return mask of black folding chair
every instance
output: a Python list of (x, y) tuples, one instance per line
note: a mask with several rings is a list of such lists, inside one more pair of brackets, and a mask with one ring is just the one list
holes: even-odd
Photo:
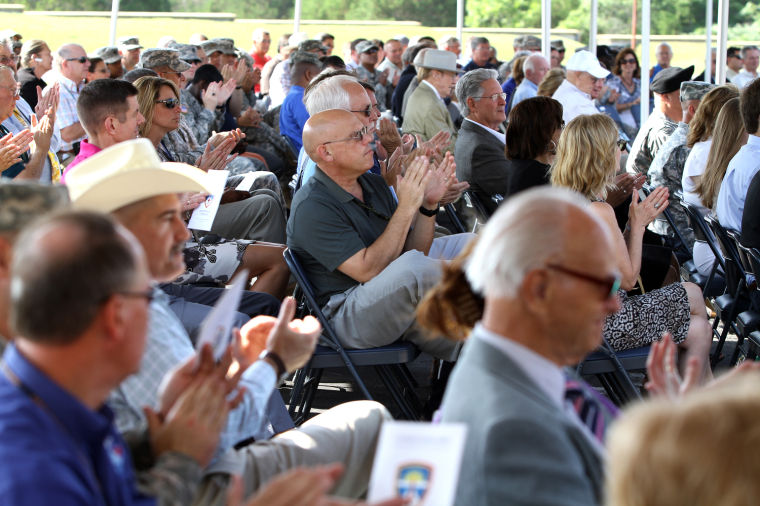
[(450, 203), (445, 205), (444, 208), (447, 216), (451, 222), (454, 229), (452, 232), (455, 233), (466, 233), (467, 230), (463, 222), (459, 216), (454, 205)]
[(715, 257), (715, 261), (710, 273), (707, 278), (701, 275), (697, 272), (691, 273), (684, 277), (688, 280), (693, 282), (701, 287), (705, 296), (710, 298), (715, 297), (723, 293), (725, 289), (726, 281), (721, 273), (725, 271), (725, 264), (722, 253), (715, 237), (709, 226), (706, 222), (697, 206), (681, 199), (681, 204), (686, 213), (697, 241), (705, 242), (708, 246)]
[(646, 363), (649, 352), (649, 346), (617, 352), (613, 350), (610, 344), (605, 339), (602, 346), (585, 358), (577, 367), (577, 374), (586, 377), (596, 377), (613, 403), (620, 407), (628, 402), (641, 398), (641, 393), (634, 383), (629, 373), (631, 371), (646, 371)]
[[(731, 360), (731, 364), (737, 364), (741, 351), (745, 350), (745, 357), (749, 354), (744, 348), (745, 340), (748, 344), (748, 348), (752, 346), (751, 342), (747, 341), (754, 332), (760, 330), (760, 312), (753, 308), (750, 301), (750, 308), (738, 314), (736, 321), (736, 326), (738, 341), (737, 346)], [(747, 247), (741, 244), (739, 235), (732, 230), (727, 234), (733, 239), (738, 250), (740, 259), (745, 273), (749, 274), (755, 279), (753, 284), (747, 283), (747, 294), (751, 301), (753, 295), (757, 296), (757, 280), (760, 275), (760, 252), (756, 249)]]
[[(716, 239), (723, 258), (726, 283), (726, 293), (716, 298), (714, 302), (714, 308), (717, 315), (713, 325), (713, 332), (719, 339), (711, 358), (712, 367), (718, 362), (728, 334), (732, 330), (741, 339), (735, 321), (737, 315), (749, 308), (748, 288), (746, 274), (736, 244), (719, 222), (715, 216), (709, 215), (705, 219)], [(723, 321), (724, 329), (718, 334), (717, 328), (720, 321)]]
[(318, 389), (324, 368), (345, 368), (351, 375), (363, 397), (369, 400), (374, 400), (357, 369), (360, 365), (373, 367), (398, 407), (403, 418), (413, 420), (420, 420), (423, 407), (414, 390), (415, 382), (406, 364), (414, 360), (420, 352), (411, 342), (401, 340), (385, 346), (359, 350), (346, 350), (316, 301), (315, 292), (294, 252), (287, 248), (283, 254), (286, 262), (298, 285), (299, 311), (301, 315), (310, 314), (318, 319), (323, 328), (319, 343), (310, 361), (296, 373), (289, 403), (289, 412), (297, 425), (308, 419), (312, 403)]
[[(662, 214), (668, 223), (675, 235), (676, 243), (674, 246), (673, 251), (677, 256), (679, 251), (682, 255), (682, 258), (691, 259), (692, 257), (692, 252), (688, 246), (687, 243), (682, 234), (676, 225), (671, 213), (669, 209), (666, 208)], [(641, 190), (648, 196), (654, 188), (650, 186), (646, 185)]]

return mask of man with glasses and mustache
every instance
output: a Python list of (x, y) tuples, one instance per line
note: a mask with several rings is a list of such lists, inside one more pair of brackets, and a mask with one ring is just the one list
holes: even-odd
[[(79, 144), (86, 134), (79, 119), (76, 107), (77, 100), (89, 68), (89, 61), (83, 48), (77, 44), (65, 44), (56, 51), (54, 62), (59, 75), (58, 80), (59, 86), (60, 100), (56, 118), (58, 127), (63, 142), (58, 151), (58, 158), (67, 166), (79, 152)], [(51, 88), (47, 86), (46, 93)]]

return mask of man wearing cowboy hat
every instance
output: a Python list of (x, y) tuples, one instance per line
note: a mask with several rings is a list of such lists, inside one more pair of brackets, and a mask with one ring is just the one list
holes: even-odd
[(449, 98), (457, 82), (458, 70), (456, 62), (456, 55), (450, 52), (434, 49), (429, 49), (421, 52), (415, 60), (415, 65), (418, 69), (417, 76), (420, 83), (410, 97), (404, 115), (402, 129), (404, 133), (417, 134), (421, 136), (423, 140), (428, 140), (442, 130), (450, 132), (451, 136), (449, 150), (453, 151), (456, 140), (457, 131), (443, 99)]
[[(242, 343), (247, 350), (237, 356), (243, 371), (241, 383), (246, 390), (242, 404), (231, 411), (213, 462), (207, 473), (224, 473), (211, 480), (207, 493), (214, 495), (214, 490), (226, 488), (231, 474), (241, 475), (247, 496), (275, 474), (297, 466), (342, 462), (347, 468), (333, 493), (355, 498), (366, 492), (377, 436), (382, 422), (389, 416), (382, 406), (374, 402), (362, 401), (343, 404), (311, 420), (296, 431), (287, 431), (272, 438), (266, 415), (270, 397), (283, 375), (300, 367), (311, 357), (320, 330), (317, 324), (317, 329), (294, 331), (267, 341), (264, 351)], [(189, 234), (180, 216), (180, 203), (176, 193), (188, 191), (207, 191), (205, 173), (183, 163), (160, 163), (155, 150), (147, 139), (137, 139), (118, 144), (100, 152), (77, 166), (67, 176), (67, 183), (74, 208), (110, 213), (135, 236), (145, 249), (150, 277), (157, 281), (171, 280), (184, 270), (182, 247)], [(158, 387), (166, 373), (191, 358), (195, 352), (187, 332), (168, 305), (166, 295), (156, 288), (152, 296), (146, 346), (138, 372), (126, 379), (112, 392), (109, 403), (116, 413), (116, 423), (121, 431), (139, 429), (148, 422), (141, 407), (158, 405), (159, 399)], [(283, 306), (290, 317), (295, 308), (293, 299), (286, 299)], [(233, 448), (253, 437), (262, 443)]]

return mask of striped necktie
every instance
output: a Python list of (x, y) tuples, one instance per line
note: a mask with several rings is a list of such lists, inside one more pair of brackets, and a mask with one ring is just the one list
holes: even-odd
[(609, 425), (619, 414), (619, 410), (610, 401), (599, 394), (583, 380), (566, 377), (565, 401), (575, 412), (582, 422), (599, 441), (603, 444), (606, 429)]

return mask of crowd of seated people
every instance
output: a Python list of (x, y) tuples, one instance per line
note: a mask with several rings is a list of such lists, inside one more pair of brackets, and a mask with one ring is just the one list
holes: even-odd
[[(469, 426), (454, 504), (636, 504), (621, 476), (664, 483), (668, 477), (644, 473), (673, 463), (653, 452), (649, 426), (677, 428), (726, 387), (714, 386), (710, 355), (713, 336), (701, 287), (681, 279), (672, 238), (646, 229), (677, 199), (670, 184), (639, 193), (647, 178), (656, 186), (663, 166), (670, 180), (683, 183), (684, 199), (739, 233), (747, 247), (759, 246), (760, 163), (754, 139), (760, 137), (760, 81), (720, 86), (690, 81), (692, 72), (660, 61), (651, 76), (656, 108), (649, 121), (639, 125), (640, 69), (635, 49), (581, 49), (564, 61), (564, 43), (552, 40), (550, 59), (540, 54), (541, 41), (533, 36), (516, 37), (510, 61), (500, 62), (488, 38), (409, 38), (336, 40), (331, 34), (289, 34), (279, 40), (276, 55), (268, 31), (256, 29), (251, 51), (237, 48), (234, 39), (196, 34), (185, 44), (168, 35), (149, 48), (135, 36), (121, 37), (117, 46), (90, 49), (71, 42), (53, 50), (40, 38), (21, 44), (19, 33), (0, 40), (0, 386), (1, 494), (10, 504), (226, 504), (267, 505), (364, 504), (381, 427), (393, 414), (377, 401), (343, 402), (295, 427), (277, 387), (310, 360), (323, 329), (315, 317), (296, 315), (295, 283), (283, 256), (286, 247), (301, 265), (327, 323), (347, 349), (372, 349), (404, 340), (437, 364), (420, 418)], [(667, 398), (626, 413), (575, 374), (575, 366), (605, 342), (616, 352), (640, 347), (650, 355), (646, 385), (652, 396)], [(248, 272), (225, 350), (195, 345), (204, 322), (237, 273)], [(487, 222), (476, 235), (455, 225), (467, 191), (485, 205)], [(194, 213), (216, 198), (220, 205), (208, 227), (188, 228)], [(710, 251), (697, 240), (692, 255), (700, 273), (712, 270)], [(733, 384), (746, 385), (750, 364), (735, 369)], [(693, 430), (693, 437), (723, 442), (724, 433)], [(752, 389), (731, 390), (737, 399), (756, 402)], [(389, 498), (375, 506), (408, 505), (404, 497)], [(608, 450), (605, 433), (623, 419)], [(332, 54), (336, 42), (345, 44), (345, 57)], [(661, 419), (669, 403), (679, 417)], [(675, 450), (697, 440), (668, 441)], [(740, 75), (747, 80), (755, 70), (751, 61)], [(641, 440), (635, 455), (626, 434)], [(725, 408), (725, 416), (741, 419), (742, 412)]]

